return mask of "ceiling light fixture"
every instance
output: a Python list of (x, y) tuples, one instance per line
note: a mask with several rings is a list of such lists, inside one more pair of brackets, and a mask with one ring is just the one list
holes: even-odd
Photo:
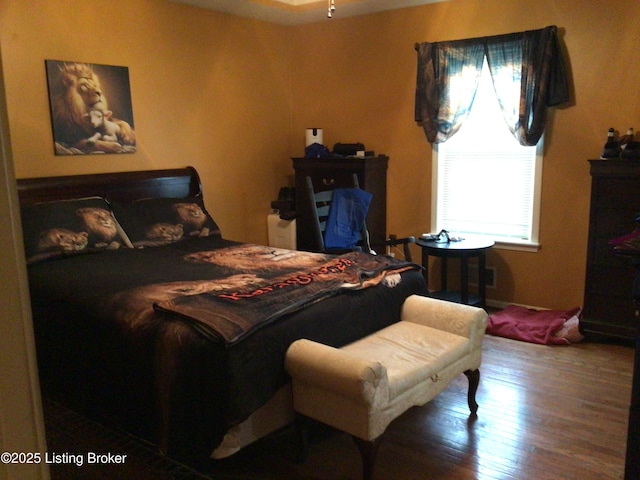
[(328, 0), (328, 11), (327, 16), (328, 18), (332, 18), (333, 12), (335, 12), (336, 9), (334, 0)]

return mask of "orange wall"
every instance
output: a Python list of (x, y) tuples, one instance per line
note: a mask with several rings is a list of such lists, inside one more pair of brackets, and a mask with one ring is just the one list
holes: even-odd
[(388, 230), (401, 236), (430, 231), (431, 201), (431, 150), (421, 130), (413, 121), (416, 57), (415, 42), (450, 40), (534, 29), (554, 24), (558, 26), (568, 53), (568, 64), (575, 89), (572, 106), (551, 110), (546, 137), (543, 173), (540, 237), (542, 248), (537, 254), (496, 249), (489, 252), (487, 263), (497, 267), (497, 289), (488, 291), (489, 299), (552, 308), (568, 308), (582, 304), (584, 284), (590, 186), (588, 159), (599, 156), (608, 128), (612, 126), (623, 131), (630, 126), (640, 129), (640, 71), (636, 60), (640, 35), (640, 2), (629, 0), (614, 2), (603, 0), (455, 0), (345, 20), (339, 19), (339, 8), (333, 20), (296, 28), (297, 42), (292, 54), (293, 126), (294, 150), (301, 154), (303, 129), (308, 126), (323, 127), (325, 143), (362, 141), (366, 147), (390, 156), (388, 204), (389, 208)]
[[(497, 266), (498, 289), (489, 291), (490, 299), (554, 308), (580, 306), (583, 296), (590, 181), (587, 160), (598, 156), (609, 126), (622, 130), (630, 126), (640, 127), (639, 70), (635, 59), (640, 31), (640, 4), (635, 0), (455, 0), (361, 17), (340, 19), (339, 10), (330, 22), (322, 16), (317, 24), (293, 27), (281, 26), (221, 14), (163, 0), (112, 0), (106, 4), (83, 0), (28, 0), (0, 3), (0, 35), (16, 176), (28, 177), (194, 165), (202, 175), (207, 204), (229, 239), (266, 243), (266, 213), (280, 186), (293, 181), (289, 157), (303, 154), (305, 127), (323, 127), (325, 144), (360, 141), (377, 152), (390, 155), (388, 232), (406, 235), (430, 230), (431, 152), (422, 132), (412, 121), (416, 55), (413, 43), (505, 33), (556, 24), (561, 30), (574, 86), (574, 105), (551, 111), (546, 139), (539, 253), (492, 250), (487, 264)], [(44, 66), (45, 58), (129, 66), (138, 148), (135, 154), (92, 157), (57, 157), (53, 155)]]
[[(39, 0), (0, 3), (0, 31), (16, 177), (29, 177), (110, 171), (150, 169), (194, 165), (201, 175), (207, 204), (227, 236), (245, 241), (266, 242), (266, 215), (271, 201), (288, 178), (288, 169), (291, 94), (288, 51), (290, 31), (279, 26), (230, 16), (162, 0), (112, 0), (105, 2), (78, 0)], [(67, 157), (53, 155), (44, 59), (77, 61), (129, 67), (138, 153), (125, 155)]]

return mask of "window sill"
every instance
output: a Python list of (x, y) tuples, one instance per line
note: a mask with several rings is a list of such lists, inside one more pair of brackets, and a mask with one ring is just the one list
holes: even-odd
[(536, 242), (513, 242), (498, 240), (496, 240), (494, 248), (508, 250), (528, 252), (534, 253), (538, 252), (541, 248), (540, 244)]

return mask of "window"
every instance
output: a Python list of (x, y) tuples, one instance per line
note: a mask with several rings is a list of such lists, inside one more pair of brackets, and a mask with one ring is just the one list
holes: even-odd
[(542, 162), (542, 139), (533, 147), (521, 146), (510, 132), (501, 112), (485, 59), (479, 87), (469, 116), (463, 123), (459, 131), (444, 143), (433, 144), (434, 151), (432, 231), (448, 230), (454, 235), (487, 235), (493, 237), (500, 246), (535, 251), (538, 247), (538, 227)]

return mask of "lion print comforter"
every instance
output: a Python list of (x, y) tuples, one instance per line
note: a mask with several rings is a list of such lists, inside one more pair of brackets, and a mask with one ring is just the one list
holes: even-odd
[(385, 257), (354, 253), (338, 257), (231, 242), (214, 237), (195, 237), (183, 242), (152, 248), (115, 250), (54, 260), (29, 266), (29, 280), (41, 378), (45, 394), (61, 396), (83, 409), (153, 442), (175, 457), (205, 458), (218, 446), (227, 430), (246, 419), (289, 380), (283, 367), (287, 346), (302, 337), (336, 346), (344, 345), (398, 320), (403, 299), (412, 294), (427, 294), (424, 281), (416, 266)]

